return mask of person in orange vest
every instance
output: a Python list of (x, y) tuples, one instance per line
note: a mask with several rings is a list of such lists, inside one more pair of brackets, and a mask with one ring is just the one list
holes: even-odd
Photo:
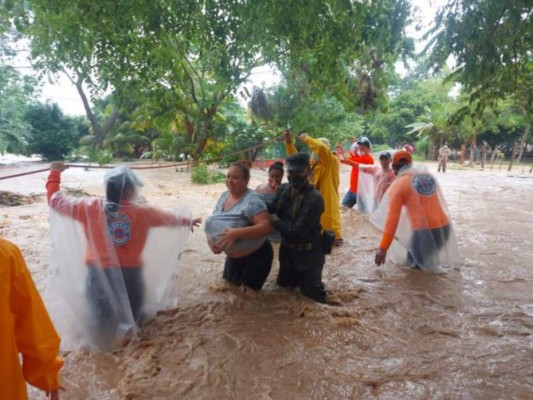
[[(127, 166), (121, 165), (109, 170), (104, 177), (106, 198), (71, 196), (60, 190), (61, 176), (68, 166), (58, 161), (50, 163), (50, 171), (46, 184), (48, 203), (50, 207), (53, 264), (58, 266), (57, 278), (62, 281), (62, 289), (76, 326), (89, 346), (101, 349), (110, 349), (136, 335), (139, 323), (154, 317), (157, 310), (164, 307), (162, 300), (166, 283), (177, 269), (179, 253), (192, 229), (201, 223), (201, 218), (193, 219), (188, 207), (173, 212), (137, 203), (139, 191), (143, 185), (139, 177)], [(70, 291), (64, 286), (85, 279), (85, 291)], [(151, 250), (147, 253), (144, 248), (152, 241)]]
[[(417, 168), (413, 167), (411, 154), (403, 149), (394, 153), (392, 161), (392, 167), (397, 177), (386, 193), (378, 210), (374, 213), (373, 222), (383, 229), (382, 238), (375, 255), (375, 262), (378, 266), (384, 263), (390, 246), (395, 239), (405, 251), (406, 249), (406, 263), (413, 267), (417, 267), (429, 272), (441, 272), (441, 266), (457, 264), (459, 259), (458, 248), (451, 220), (447, 210), (445, 201), (435, 178), (422, 167)], [(403, 209), (407, 218), (401, 218)], [(385, 215), (386, 219), (380, 219)]]
[(20, 250), (16, 245), (0, 238), (0, 391), (0, 400), (27, 400), (26, 382), (33, 386), (45, 391), (52, 400), (59, 400), (60, 379), (59, 373), (64, 361), (59, 357), (60, 339), (32, 279)]

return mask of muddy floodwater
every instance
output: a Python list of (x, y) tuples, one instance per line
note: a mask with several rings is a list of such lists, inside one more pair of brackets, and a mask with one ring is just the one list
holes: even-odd
[[(141, 328), (141, 339), (111, 353), (92, 353), (80, 350), (65, 353), (62, 399), (255, 399), (259, 400), (304, 399), (533, 399), (533, 176), (516, 166), (512, 173), (451, 166), (445, 174), (436, 174), (436, 164), (427, 164), (439, 179), (454, 221), (462, 259), (461, 266), (443, 275), (432, 275), (391, 264), (376, 268), (373, 261), (380, 234), (365, 217), (350, 209), (342, 212), (344, 244), (327, 257), (323, 279), (327, 287), (341, 301), (339, 306), (319, 305), (302, 297), (297, 291), (276, 288), (277, 261), (262, 293), (255, 293), (227, 286), (221, 279), (224, 257), (210, 253), (202, 226), (189, 238), (178, 275), (174, 278), (171, 295), (178, 296), (178, 307), (162, 313)], [(36, 195), (35, 202), (14, 207), (0, 206), (0, 236), (19, 244), (40, 290), (45, 291), (50, 250), (48, 212), (44, 194), (46, 172), (0, 181), (0, 190)], [(145, 184), (141, 193), (151, 205), (160, 207), (189, 206), (195, 216), (208, 217), (225, 185), (193, 185), (188, 172), (166, 168), (138, 171)], [(72, 168), (64, 173), (63, 184), (96, 195), (103, 195), (102, 181), (105, 170)], [(47, 167), (34, 161), (0, 166), (0, 176)], [(253, 169), (250, 188), (266, 181), (266, 171)], [(342, 167), (341, 197), (348, 186), (350, 168)], [(31, 399), (45, 398), (43, 393), (31, 390)]]

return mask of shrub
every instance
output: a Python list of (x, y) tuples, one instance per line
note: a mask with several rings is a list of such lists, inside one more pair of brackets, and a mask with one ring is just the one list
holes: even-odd
[(210, 184), (215, 183), (224, 182), (226, 178), (225, 174), (218, 172), (213, 172), (209, 171), (206, 165), (201, 164), (196, 166), (192, 167), (191, 174), (191, 180), (196, 183), (201, 184)]
[(57, 104), (48, 104), (37, 103), (30, 106), (26, 112), (25, 117), (26, 122), (32, 127), (32, 134), (28, 144), (28, 152), (31, 154), (39, 154), (45, 159), (50, 161), (57, 160), (63, 160), (74, 147), (75, 139), (77, 136), (77, 126), (74, 119), (63, 115)]

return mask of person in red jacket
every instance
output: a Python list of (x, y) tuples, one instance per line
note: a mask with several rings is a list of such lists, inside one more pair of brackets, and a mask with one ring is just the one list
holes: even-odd
[(31, 277), (21, 252), (16, 245), (0, 238), (0, 400), (27, 400), (26, 382), (46, 392), (52, 400), (59, 400), (59, 392), (60, 386), (59, 371), (63, 364), (63, 360), (59, 357), (60, 339), (52, 323), (47, 311)]
[[(199, 226), (201, 219), (192, 219), (189, 209), (176, 213), (136, 203), (138, 191), (142, 183), (135, 173), (126, 166), (118, 166), (107, 172), (104, 178), (106, 198), (78, 198), (67, 195), (59, 190), (61, 173), (68, 167), (60, 162), (52, 162), (46, 186), (48, 202), (51, 210), (52, 232), (52, 246), (57, 254), (53, 258), (54, 262), (63, 266), (58, 275), (67, 277), (75, 272), (79, 273), (61, 286), (71, 297), (70, 302), (77, 306), (74, 314), (82, 319), (84, 333), (89, 337), (89, 344), (101, 349), (106, 349), (137, 332), (137, 323), (154, 315), (164, 293), (165, 285), (172, 276), (172, 270), (176, 271), (179, 254), (175, 254), (184, 243), (193, 226)], [(67, 285), (77, 285), (81, 278), (86, 276), (85, 299), (80, 299), (79, 293), (71, 294)], [(159, 238), (151, 241), (159, 247), (145, 255), (145, 248), (149, 241), (149, 235), (153, 236), (153, 228), (159, 228)], [(81, 268), (76, 260), (80, 252), (83, 259)], [(83, 229), (83, 237), (79, 232)]]
[[(396, 240), (406, 252), (406, 264), (431, 272), (440, 272), (440, 266), (458, 264), (458, 249), (452, 225), (443, 196), (438, 186), (436, 179), (423, 168), (413, 168), (411, 154), (404, 150), (399, 150), (393, 154), (392, 168), (398, 176), (388, 190), (380, 206), (373, 216), (373, 222), (384, 230), (382, 238), (375, 256), (375, 262), (378, 266), (384, 263), (390, 246)], [(384, 221), (380, 219), (383, 215), (387, 216)]]
[(373, 165), (366, 165), (347, 159), (340, 162), (350, 165), (354, 168), (358, 168), (360, 171), (357, 196), (361, 201), (367, 205), (366, 209), (361, 209), (362, 212), (371, 213), (376, 209), (385, 193), (396, 177), (396, 175), (390, 166), (392, 158), (390, 152), (386, 151), (381, 153), (379, 157), (380, 167)]
[[(363, 136), (356, 143), (351, 150), (347, 159), (340, 161), (348, 165), (350, 161), (360, 164), (374, 164), (374, 159), (370, 153), (371, 149), (371, 143), (369, 139)], [(359, 168), (354, 166), (352, 168), (350, 180), (350, 187), (342, 201), (342, 206), (353, 208), (357, 204), (358, 200), (357, 194), (358, 190)], [(364, 204), (360, 207), (364, 210)]]

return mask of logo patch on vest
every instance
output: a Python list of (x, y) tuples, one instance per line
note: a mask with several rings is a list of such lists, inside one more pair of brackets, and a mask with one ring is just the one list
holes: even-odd
[(130, 221), (127, 215), (122, 214), (118, 214), (118, 216), (109, 221), (109, 232), (112, 240), (115, 245), (119, 246), (124, 245), (129, 242), (131, 236), (131, 232)]
[(436, 181), (432, 176), (424, 174), (420, 174), (413, 177), (412, 181), (412, 185), (416, 192), (424, 196), (429, 196), (435, 193), (436, 189)]

